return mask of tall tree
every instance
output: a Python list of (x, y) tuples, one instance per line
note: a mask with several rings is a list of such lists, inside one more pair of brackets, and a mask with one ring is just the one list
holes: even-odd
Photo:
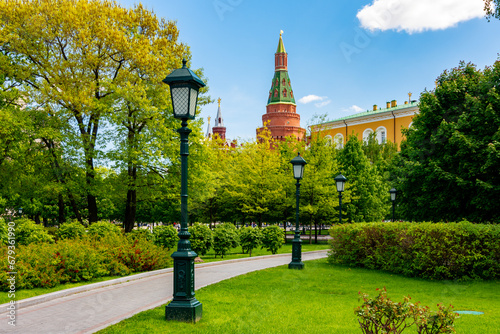
[[(177, 41), (178, 31), (174, 22), (159, 19), (152, 13), (139, 4), (130, 9), (121, 8), (116, 2), (107, 0), (0, 0), (0, 46), (4, 51), (17, 56), (18, 79), (25, 84), (23, 93), (30, 104), (65, 121), (67, 125), (64, 129), (65, 154), (79, 160), (85, 169), (85, 189), (90, 223), (98, 220), (96, 185), (96, 160), (101, 157), (101, 149), (111, 137), (99, 135), (104, 125), (116, 126), (116, 130), (127, 139), (118, 140), (117, 147), (122, 143), (123, 158), (128, 174), (127, 226), (133, 224), (135, 213), (135, 180), (138, 167), (148, 163), (138, 156), (152, 135), (146, 132), (147, 124), (163, 125), (161, 112), (169, 108), (168, 88), (161, 86), (161, 79), (180, 63), (182, 57), (190, 58), (188, 47)], [(150, 150), (145, 149), (146, 156)]]
[(402, 146), (397, 183), (398, 190), (402, 190), (400, 199), (401, 207), (406, 219), (438, 221), (442, 220), (453, 221), (465, 218), (474, 221), (500, 221), (500, 173), (500, 74), (500, 61), (496, 61), (492, 66), (479, 71), (473, 64), (461, 62), (459, 66), (449, 71), (445, 71), (438, 77), (436, 90), (422, 92), (420, 99), (420, 112), (414, 119), (413, 126), (406, 133), (407, 141)]

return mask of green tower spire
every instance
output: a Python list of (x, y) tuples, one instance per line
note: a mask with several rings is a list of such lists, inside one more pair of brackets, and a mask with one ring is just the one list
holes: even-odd
[(283, 31), (281, 29), (277, 51), (275, 54), (275, 73), (272, 82), (271, 88), (269, 92), (268, 105), (271, 104), (283, 103), (288, 104), (294, 104), (295, 106), (295, 101), (291, 84), (287, 69), (287, 54), (283, 43), (282, 36)]

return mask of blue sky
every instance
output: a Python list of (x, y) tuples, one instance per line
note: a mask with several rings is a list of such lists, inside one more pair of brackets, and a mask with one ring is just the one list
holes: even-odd
[[(493, 19), (489, 23), (482, 15), (483, 0), (388, 0), (350, 1), (246, 0), (142, 0), (143, 5), (165, 19), (175, 20), (180, 31), (180, 40), (191, 47), (192, 59), (191, 68), (203, 68), (208, 81), (209, 93), (213, 100), (221, 99), (221, 108), (228, 139), (252, 140), (255, 136), (255, 129), (261, 126), (274, 71), (274, 56), (278, 43), (280, 30), (284, 30), (283, 39), (288, 56), (288, 69), (303, 128), (311, 124), (314, 115), (326, 115), (327, 119), (334, 119), (372, 108), (373, 104), (384, 106), (386, 101), (396, 99), (399, 105), (408, 99), (408, 91), (416, 100), (424, 89), (433, 90), (435, 80), (443, 71), (457, 66), (461, 60), (474, 63), (481, 69), (499, 59), (500, 45), (500, 21)], [(204, 117), (206, 131), (208, 115), (212, 117), (212, 127), (217, 111), (217, 102), (203, 106), (200, 117)], [(131, 6), (139, 1), (118, 0), (124, 7)]]

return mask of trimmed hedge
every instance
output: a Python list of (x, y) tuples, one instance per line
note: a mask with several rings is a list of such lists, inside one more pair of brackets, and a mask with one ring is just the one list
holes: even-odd
[[(112, 276), (124, 276), (136, 272), (141, 272), (165, 268), (172, 266), (171, 253), (142, 238), (135, 240), (122, 235), (111, 233), (99, 239), (86, 237), (73, 240), (65, 239), (55, 243), (33, 243), (26, 246), (22, 245), (16, 246), (16, 288), (21, 289), (29, 289), (39, 287), (45, 288), (69, 282), (87, 281), (97, 277)], [(7, 261), (1, 261), (0, 266), (0, 291), (8, 291), (7, 274), (9, 270)], [(3, 257), (7, 255), (7, 246), (1, 246), (0, 251)]]
[(330, 229), (331, 245), (328, 261), (332, 263), (351, 265), (373, 269), (384, 270), (408, 276), (429, 279), (456, 279), (460, 280), (477, 279), (500, 279), (500, 225), (473, 224), (465, 221), (458, 223), (366, 223), (335, 225)]

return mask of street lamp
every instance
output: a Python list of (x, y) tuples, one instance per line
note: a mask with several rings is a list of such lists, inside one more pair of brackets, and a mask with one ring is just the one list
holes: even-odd
[(299, 224), (299, 209), (300, 187), (300, 181), (303, 176), (304, 168), (307, 163), (300, 155), (298, 152), (298, 155), (289, 162), (293, 165), (293, 174), (295, 179), (297, 180), (296, 185), (296, 226), (294, 238), (292, 242), (292, 260), (287, 267), (290, 269), (303, 269), (304, 264), (301, 260), (301, 244)]
[(181, 128), (176, 131), (180, 134), (181, 178), (181, 227), (178, 235), (179, 239), (177, 251), (172, 254), (174, 261), (174, 289), (173, 300), (166, 306), (165, 313), (166, 320), (174, 320), (194, 323), (201, 319), (202, 313), (202, 305), (195, 297), (194, 289), (195, 285), (194, 276), (194, 259), (197, 255), (191, 248), (189, 239), (190, 235), (188, 231), (188, 216), (187, 203), (188, 197), (187, 188), (188, 166), (188, 137), (192, 130), (187, 127), (187, 120), (195, 118), (196, 108), (199, 88), (206, 86), (199, 77), (186, 67), (186, 60), (183, 60), (183, 65), (181, 69), (176, 69), (165, 78), (163, 82), (169, 85), (170, 89), (173, 108), (175, 118), (181, 119)]
[(395, 219), (395, 203), (397, 192), (398, 191), (394, 188), (393, 188), (389, 190), (390, 196), (392, 203), (392, 220), (394, 223)]
[(339, 222), (341, 225), (342, 221), (342, 192), (344, 191), (344, 187), (345, 183), (347, 180), (342, 174), (338, 174), (334, 179), (336, 183), (337, 190), (339, 194)]

